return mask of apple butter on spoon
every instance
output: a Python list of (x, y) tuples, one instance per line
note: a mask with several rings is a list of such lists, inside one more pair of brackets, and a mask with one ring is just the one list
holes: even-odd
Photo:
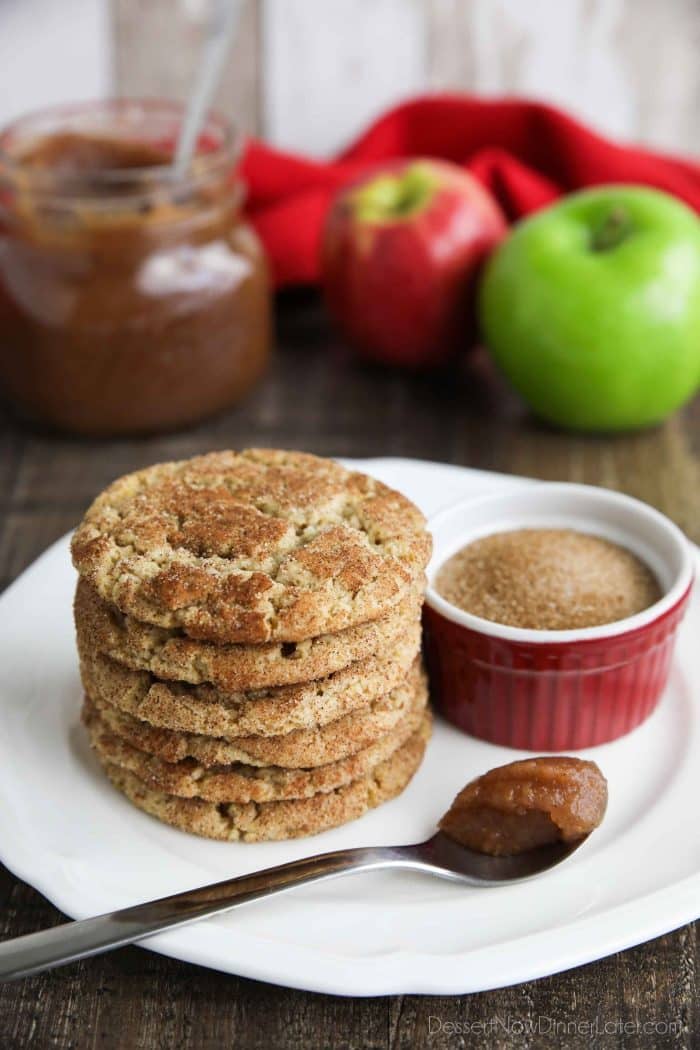
[(546, 756), (517, 761), (491, 770), (467, 784), (439, 823), (440, 830), (460, 845), (474, 851), (496, 857), (512, 856), (556, 843), (574, 844), (581, 841), (602, 822), (607, 806), (607, 781), (595, 763), (568, 756)]

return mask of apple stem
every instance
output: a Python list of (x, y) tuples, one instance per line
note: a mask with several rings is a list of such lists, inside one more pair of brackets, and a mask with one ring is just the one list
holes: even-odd
[(594, 251), (605, 251), (615, 248), (624, 241), (631, 231), (632, 225), (631, 218), (627, 209), (621, 205), (616, 205), (608, 213), (592, 237), (591, 246)]

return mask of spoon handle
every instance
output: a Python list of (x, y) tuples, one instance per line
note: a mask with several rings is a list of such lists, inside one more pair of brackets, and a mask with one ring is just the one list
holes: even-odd
[(246, 903), (296, 887), (355, 872), (392, 867), (423, 867), (416, 859), (411, 847), (360, 847), (320, 854), (88, 919), (68, 923), (0, 943), (0, 981), (6, 981), (33, 974), (138, 941), (155, 933), (227, 911)]
[(217, 0), (200, 64), (197, 73), (194, 88), (188, 102), (184, 120), (177, 143), (173, 167), (174, 176), (178, 179), (184, 178), (195, 152), (200, 131), (217, 89), (233, 35), (242, 10), (243, 0)]

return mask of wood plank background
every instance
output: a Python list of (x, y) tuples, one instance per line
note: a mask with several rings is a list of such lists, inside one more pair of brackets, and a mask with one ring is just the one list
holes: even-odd
[[(692, 155), (696, 154), (700, 119), (700, 2), (694, 0), (336, 0), (247, 0), (218, 104), (247, 128), (282, 146), (322, 154), (341, 146), (386, 106), (423, 90), (460, 89), (488, 95), (516, 94), (558, 103), (609, 134)], [(186, 95), (213, 0), (111, 0), (114, 80), (119, 93)]]

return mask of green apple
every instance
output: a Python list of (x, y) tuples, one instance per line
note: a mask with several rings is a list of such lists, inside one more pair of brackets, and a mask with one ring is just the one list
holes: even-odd
[(484, 337), (499, 367), (538, 415), (555, 424), (586, 430), (619, 430), (657, 424), (693, 395), (700, 382), (700, 221), (694, 212), (670, 195), (642, 187), (608, 186), (574, 194), (519, 223), (489, 259), (480, 289), (480, 318)]

